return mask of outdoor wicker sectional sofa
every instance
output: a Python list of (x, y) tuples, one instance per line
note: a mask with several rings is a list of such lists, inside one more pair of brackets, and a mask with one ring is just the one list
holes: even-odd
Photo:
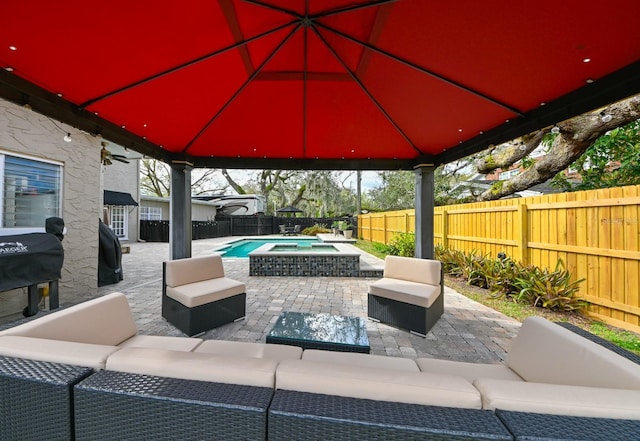
[(125, 295), (112, 294), (49, 314), (0, 333), (0, 440), (57, 439), (94, 440), (309, 439), (404, 439), (447, 440), (580, 439), (635, 440), (640, 433), (640, 364), (560, 326), (538, 318), (526, 319), (504, 365), (483, 365), (421, 358), (416, 360), (364, 354), (306, 350), (291, 346), (172, 337), (138, 335)]

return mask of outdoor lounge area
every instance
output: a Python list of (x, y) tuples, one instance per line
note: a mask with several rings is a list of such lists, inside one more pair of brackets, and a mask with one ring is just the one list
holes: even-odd
[[(190, 338), (160, 318), (161, 276), (156, 270), (167, 244), (135, 244), (125, 263), (131, 277), (100, 292), (115, 307), (100, 307), (75, 319), (71, 313), (56, 336), (49, 329), (54, 317), (45, 315), (42, 327), (12, 331), (15, 339), (31, 339), (28, 346), (19, 345), (24, 356), (39, 347), (57, 362), (64, 361), (66, 347), (37, 344), (43, 331), (49, 339), (64, 339), (63, 333), (80, 335), (85, 343), (94, 338), (104, 351), (89, 367), (67, 367), (44, 361), (25, 361), (3, 352), (0, 362), (4, 387), (0, 390), (16, 400), (11, 426), (1, 439), (51, 439), (50, 434), (59, 439), (103, 439), (202, 439), (215, 432), (214, 439), (370, 439), (382, 436), (393, 439), (531, 439), (533, 435), (550, 439), (635, 439), (640, 427), (638, 390), (640, 366), (556, 325), (532, 322), (520, 338), (520, 324), (445, 288), (445, 312), (425, 338), (372, 321), (366, 321), (372, 355), (298, 349), (293, 346), (264, 345), (266, 335), (282, 311), (294, 310), (366, 317), (366, 286), (377, 279), (333, 278), (277, 278), (249, 277), (246, 260), (225, 260), (225, 274), (247, 283), (247, 318)], [(550, 413), (561, 413), (562, 402), (571, 404), (573, 416), (549, 416), (543, 411), (554, 402), (559, 406)], [(38, 414), (31, 422), (28, 410), (44, 395), (50, 413), (36, 407)], [(194, 241), (194, 255), (205, 254), (212, 241)], [(575, 363), (568, 362), (574, 343), (579, 345)], [(566, 359), (557, 364), (543, 360), (544, 355)], [(588, 375), (588, 371), (613, 371), (616, 375)], [(74, 350), (67, 363), (87, 355)], [(60, 404), (73, 400), (75, 412)], [(111, 320), (118, 323), (112, 331), (104, 330)], [(596, 388), (577, 385), (595, 381)], [(576, 399), (588, 404), (577, 410)], [(548, 338), (536, 338), (540, 333), (551, 332)], [(81, 333), (73, 327), (91, 327)], [(524, 405), (520, 396), (531, 397)], [(124, 291), (126, 296), (110, 293)], [(37, 372), (35, 384), (30, 378)]]

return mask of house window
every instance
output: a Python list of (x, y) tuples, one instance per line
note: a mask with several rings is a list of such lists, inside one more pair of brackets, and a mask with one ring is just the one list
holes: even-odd
[(144, 207), (140, 207), (140, 220), (158, 221), (162, 220), (162, 209), (159, 207), (146, 207), (142, 206)]
[(117, 237), (121, 239), (127, 239), (128, 235), (128, 223), (127, 206), (110, 206), (111, 224), (111, 228)]
[(510, 179), (510, 178), (519, 174), (520, 174), (520, 169), (513, 169), (511, 170), (505, 171), (500, 173), (499, 175), (499, 179), (502, 180)]
[(31, 159), (26, 157), (4, 154), (0, 152), (0, 231), (9, 234), (20, 234), (40, 231), (44, 231), (45, 220), (50, 217), (61, 217), (62, 165), (55, 163)]

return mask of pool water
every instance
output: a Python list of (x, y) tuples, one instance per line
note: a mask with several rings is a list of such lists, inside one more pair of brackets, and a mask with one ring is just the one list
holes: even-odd
[(234, 242), (231, 246), (221, 251), (223, 257), (230, 257), (249, 258), (248, 254), (252, 251), (263, 245), (271, 243), (278, 243), (293, 244), (310, 249), (312, 243), (321, 243), (317, 238), (287, 238), (281, 239), (275, 238), (273, 239), (245, 239)]

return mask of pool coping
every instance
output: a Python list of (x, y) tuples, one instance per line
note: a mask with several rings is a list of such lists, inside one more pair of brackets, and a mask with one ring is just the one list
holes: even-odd
[(292, 236), (284, 237), (280, 236), (264, 235), (262, 236), (241, 236), (218, 245), (210, 251), (211, 253), (220, 255), (224, 258), (230, 258), (249, 259), (248, 254), (246, 257), (234, 256), (225, 257), (224, 252), (238, 242), (245, 240), (275, 240), (282, 241), (281, 243), (299, 240), (307, 240), (309, 241), (316, 240), (320, 243), (325, 243), (320, 237), (306, 236)]
[(256, 256), (328, 256), (332, 257), (337, 256), (356, 256), (359, 258), (361, 254), (350, 249), (339, 243), (326, 243), (312, 244), (311, 246), (316, 248), (328, 246), (334, 247), (337, 251), (329, 251), (325, 252), (319, 251), (311, 251), (307, 253), (299, 251), (294, 251), (274, 250), (277, 246), (283, 244), (275, 242), (262, 245), (249, 253), (249, 258)]

